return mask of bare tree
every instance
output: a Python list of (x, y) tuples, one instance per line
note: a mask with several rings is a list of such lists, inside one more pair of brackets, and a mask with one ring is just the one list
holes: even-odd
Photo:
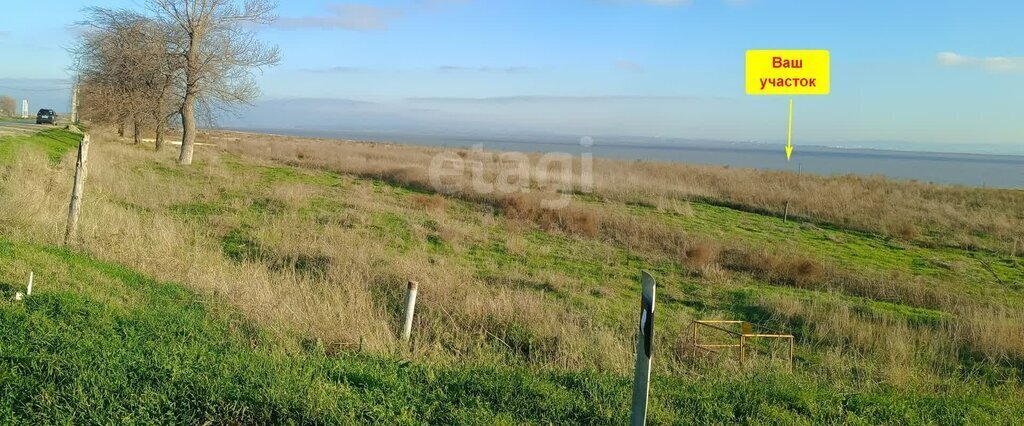
[(82, 115), (96, 121), (117, 123), (119, 135), (123, 136), (126, 122), (132, 124), (135, 143), (140, 143), (142, 126), (152, 124), (155, 128), (157, 150), (162, 146), (164, 129), (169, 118), (177, 108), (177, 98), (174, 94), (175, 80), (181, 68), (177, 61), (178, 57), (169, 50), (172, 31), (157, 21), (133, 11), (121, 9), (88, 8), (86, 12), (90, 19), (82, 22), (89, 30), (84, 33), (78, 47), (72, 51), (77, 60), (76, 70), (81, 80)]
[(130, 71), (134, 67), (128, 50), (131, 44), (130, 25), (123, 25), (125, 16), (109, 11), (97, 9), (93, 11), (91, 19), (83, 23), (90, 26), (72, 52), (76, 60), (75, 68), (80, 77), (81, 83), (80, 96), (81, 114), (90, 121), (117, 124), (119, 135), (123, 136), (125, 121), (128, 120), (127, 113), (132, 110), (134, 101), (132, 82)]
[(250, 103), (259, 95), (252, 72), (265, 66), (275, 65), (279, 59), (278, 49), (260, 42), (251, 28), (256, 24), (269, 24), (276, 18), (274, 14), (275, 4), (269, 0), (246, 0), (242, 2), (235, 0), (146, 0), (158, 20), (168, 27), (176, 29), (171, 42), (173, 51), (181, 56), (183, 68), (182, 96), (180, 110), (183, 131), (179, 163), (187, 166), (192, 162), (196, 132), (196, 109), (212, 118), (214, 109), (231, 107), (241, 103)]
[(0, 116), (4, 116), (9, 117), (13, 116), (15, 113), (17, 103), (15, 99), (11, 97), (7, 96), (0, 96)]

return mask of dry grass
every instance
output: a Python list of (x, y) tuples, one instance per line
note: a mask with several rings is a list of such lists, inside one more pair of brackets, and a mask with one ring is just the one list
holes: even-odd
[(1018, 309), (1013, 309), (1002, 306), (981, 306), (968, 304), (960, 307), (956, 310), (956, 320), (945, 323), (945, 332), (967, 352), (977, 357), (981, 357), (991, 362), (1018, 362), (1024, 358), (1024, 312)]
[(780, 295), (761, 297), (757, 305), (783, 323), (788, 324), (808, 343), (826, 344), (853, 349), (861, 356), (874, 357), (881, 365), (902, 370), (912, 370), (920, 366), (927, 366), (933, 371), (947, 371), (958, 368), (962, 358), (972, 358), (994, 363), (1017, 362), (1024, 358), (1024, 315), (1018, 310), (1009, 310), (1005, 307), (968, 305), (957, 308), (951, 316), (940, 321), (937, 327), (911, 323), (899, 316), (865, 313), (840, 300), (803, 299)]
[[(231, 152), (381, 179), (411, 188), (437, 190), (430, 176), (430, 163), (436, 158), (466, 162), (462, 174), (448, 175), (439, 188), (453, 197), (498, 208), (508, 217), (548, 230), (557, 230), (584, 237), (597, 237), (625, 247), (672, 258), (696, 270), (714, 272), (715, 267), (754, 274), (773, 283), (823, 290), (839, 290), (849, 294), (926, 307), (949, 307), (955, 299), (945, 291), (919, 279), (895, 273), (884, 276), (847, 269), (807, 254), (764, 249), (736, 241), (713, 241), (705, 236), (690, 235), (656, 220), (629, 215), (591, 203), (568, 201), (564, 208), (544, 209), (543, 202), (562, 198), (567, 188), (582, 189), (573, 179), (559, 183), (530, 181), (528, 193), (475, 192), (472, 171), (482, 173), (485, 182), (494, 183), (501, 172), (513, 166), (497, 154), (489, 159), (465, 150), (450, 151), (439, 148), (224, 132), (217, 132), (219, 145)], [(1012, 236), (1024, 228), (1024, 191), (975, 189), (888, 180), (876, 177), (842, 176), (838, 177), (796, 176), (790, 173), (676, 164), (594, 159), (594, 197), (685, 214), (693, 212), (686, 199), (697, 199), (749, 211), (780, 215), (786, 199), (792, 200), (791, 215), (854, 229), (865, 229), (928, 245), (949, 245), (975, 249), (994, 246), (1012, 251)], [(983, 240), (974, 234), (995, 235), (998, 239)], [(528, 160), (536, 164), (537, 155), (530, 155)], [(577, 176), (581, 173), (580, 164), (574, 165)]]
[(585, 210), (577, 206), (571, 206), (557, 209), (545, 208), (542, 204), (543, 198), (525, 194), (512, 194), (498, 198), (497, 204), (503, 213), (508, 217), (535, 223), (547, 230), (558, 230), (572, 234), (593, 237), (597, 235), (599, 230), (599, 219), (590, 211)]
[(713, 242), (704, 241), (692, 245), (684, 251), (685, 256), (683, 262), (687, 265), (693, 268), (701, 268), (716, 263), (720, 248)]
[[(237, 161), (209, 152), (201, 152), (202, 171), (176, 168), (172, 152), (156, 153), (112, 141), (109, 135), (94, 133), (84, 211), (76, 247), (103, 259), (119, 262), (160, 279), (185, 283), (207, 296), (237, 305), (250, 317), (283, 335), (295, 333), (322, 339), (327, 347), (388, 352), (399, 347), (394, 325), (398, 322), (405, 282), (413, 277), (421, 282), (414, 342), (414, 355), (443, 362), (458, 359), (494, 360), (573, 368), (624, 370), (632, 350), (623, 331), (596, 323), (585, 314), (532, 291), (511, 286), (496, 287), (478, 279), (456, 260), (417, 251), (396, 255), (393, 242), (373, 230), (380, 215), (402, 218), (426, 213), (433, 221), (428, 230), (419, 224), (409, 224), (413, 240), (436, 234), (448, 245), (466, 245), (485, 238), (481, 233), (494, 221), (492, 212), (481, 210), (459, 220), (444, 212), (450, 201), (439, 195), (412, 195), (408, 206), (383, 197), (372, 182), (343, 177), (337, 187), (287, 181), (253, 185), (261, 181), (259, 165), (239, 168)], [(5, 170), (0, 189), (0, 231), (8, 238), (60, 244), (73, 163), (67, 158), (55, 168), (41, 155), (27, 155)], [(168, 212), (227, 198), (227, 207), (239, 214), (221, 215), (209, 220), (182, 218)], [(301, 210), (315, 199), (343, 200), (341, 211), (321, 217), (310, 217)], [(249, 243), (236, 261), (225, 255), (221, 240), (231, 231), (243, 233)], [(565, 216), (541, 217), (575, 233), (587, 230), (586, 220)], [(243, 225), (243, 212), (256, 221), (258, 226)], [(543, 214), (529, 209), (524, 214)]]
[(427, 210), (444, 210), (447, 204), (443, 196), (436, 194), (432, 195), (416, 195), (411, 198), (412, 203), (418, 207)]
[[(880, 177), (844, 176), (829, 177), (785, 172), (654, 162), (595, 159), (593, 163), (593, 193), (608, 200), (652, 206), (664, 210), (688, 211), (685, 200), (700, 200), (781, 216), (786, 202), (790, 203), (790, 216), (939, 245), (952, 244), (969, 247), (973, 244), (1009, 252), (1014, 238), (1024, 238), (1024, 191), (970, 188), (891, 180)], [(472, 168), (477, 166), (490, 181), (509, 165), (496, 156), (490, 161), (476, 161), (464, 150), (451, 152), (438, 148), (402, 146), (389, 144), (218, 132), (218, 144), (230, 151), (293, 163), (377, 177), (405, 185), (432, 188), (428, 170), (432, 158), (447, 151), (452, 159), (470, 159), (463, 175), (445, 182), (465, 180), (457, 187), (466, 188)], [(558, 183), (577, 190), (585, 190), (578, 181)], [(581, 165), (577, 160), (574, 169), (579, 174)], [(979, 235), (992, 236), (980, 240)]]
[[(438, 149), (221, 133), (216, 141), (220, 148), (201, 148), (196, 168), (174, 167), (172, 152), (154, 153), (115, 142), (109, 135), (96, 134), (78, 248), (160, 278), (185, 283), (213, 300), (227, 300), (267, 327), (322, 339), (329, 348), (399, 351), (394, 324), (398, 323), (405, 281), (415, 277), (422, 286), (411, 355), (445, 362), (488, 361), (625, 371), (631, 366), (634, 324), (618, 319), (632, 315), (633, 298), (627, 312), (615, 304), (629, 283), (609, 282), (596, 286), (561, 272), (530, 270), (522, 265), (504, 266), (500, 274), (481, 276), (454, 255), (499, 239), (506, 256), (523, 259), (538, 255), (522, 230), (540, 229), (604, 251), (602, 263), (615, 264), (621, 248), (630, 256), (675, 264), (694, 273), (665, 286), (665, 317), (681, 325), (696, 315), (735, 315), (719, 307), (693, 308), (678, 301), (714, 304), (749, 281), (793, 287), (826, 295), (833, 293), (943, 310), (954, 316), (936, 326), (921, 327), (901, 319), (866, 316), (846, 302), (803, 300), (787, 296), (761, 299), (756, 306), (795, 328), (807, 330), (805, 342), (824, 345), (814, 353), (873, 358), (873, 365), (886, 365), (880, 374), (898, 381), (948, 368), (957, 362), (947, 354), (965, 352), (992, 362), (1024, 360), (1021, 312), (968, 302), (929, 281), (899, 274), (870, 274), (835, 265), (813, 255), (690, 234), (653, 218), (623, 212), (625, 202), (685, 216), (692, 214), (691, 198), (713, 198), (716, 203), (740, 203), (747, 210), (767, 209), (782, 198), (823, 190), (835, 191), (839, 201), (794, 197), (795, 212), (823, 221), (893, 233), (910, 240), (954, 226), (1001, 236), (1020, 222), (1013, 192), (962, 189), (852, 177), (792, 179), (788, 174), (651, 163), (632, 171), (627, 163), (597, 160), (595, 195), (608, 203), (571, 201), (562, 209), (544, 209), (543, 203), (563, 196), (566, 182), (530, 182), (533, 191), (483, 194), (456, 186), (469, 175), (453, 178), (446, 194), (434, 193), (427, 167)], [(5, 170), (0, 183), (0, 231), (7, 237), (55, 244), (60, 241), (72, 166), (68, 159), (54, 167), (41, 155), (25, 155)], [(954, 195), (966, 192), (979, 223), (968, 225), (945, 214), (962, 208)], [(890, 203), (906, 216), (868, 224), (871, 202), (876, 210)], [(402, 250), (405, 240), (435, 242), (438, 251)], [(688, 362), (679, 354), (665, 356), (666, 369), (680, 372)], [(226, 255), (223, 241), (229, 235), (237, 237), (238, 258)], [(483, 166), (489, 176), (497, 176), (508, 163), (496, 160)], [(278, 161), (310, 168), (277, 171)], [(679, 332), (669, 331), (658, 337), (679, 343)], [(230, 214), (202, 215), (209, 204)], [(589, 305), (570, 295), (585, 294), (599, 301)], [(425, 191), (396, 196), (402, 188)], [(926, 216), (915, 203), (936, 210)], [(679, 290), (694, 281), (696, 290)], [(326, 175), (312, 169), (344, 172)], [(397, 184), (398, 189), (366, 178)], [(464, 151), (453, 157), (469, 159)]]

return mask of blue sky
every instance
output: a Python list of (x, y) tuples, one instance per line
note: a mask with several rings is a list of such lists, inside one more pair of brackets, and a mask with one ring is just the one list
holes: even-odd
[[(920, 1), (650, 0), (398, 0), (373, 2), (281, 1), (277, 25), (259, 30), (262, 38), (281, 47), (282, 63), (259, 76), (266, 103), (289, 98), (336, 98), (369, 102), (377, 113), (454, 123), (594, 135), (612, 134), (770, 142), (784, 142), (788, 97), (748, 97), (743, 90), (744, 51), (757, 48), (829, 49), (832, 57), (832, 90), (830, 95), (795, 98), (794, 142), (825, 145), (1019, 152), (1024, 141), (1024, 38), (1020, 25), (1024, 4), (1012, 1)], [(58, 82), (25, 80), (66, 78), (69, 61), (63, 47), (72, 44), (77, 10), (88, 5), (140, 8), (140, 1), (64, 1), (55, 12), (39, 13), (31, 3), (5, 4), (0, 20), (0, 94), (27, 87), (44, 102), (59, 102)]]

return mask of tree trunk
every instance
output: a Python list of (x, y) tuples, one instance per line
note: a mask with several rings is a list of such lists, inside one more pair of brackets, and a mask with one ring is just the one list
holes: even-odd
[(194, 100), (192, 94), (186, 93), (181, 110), (182, 122), (182, 143), (178, 163), (182, 165), (191, 165), (193, 156), (196, 128), (194, 113)]
[(160, 152), (163, 146), (163, 132), (167, 122), (168, 118), (165, 114), (164, 106), (166, 105), (165, 100), (166, 92), (166, 88), (170, 86), (170, 77), (165, 76), (164, 84), (161, 88), (156, 101), (156, 106), (152, 113), (155, 123), (155, 151)]
[(198, 41), (201, 35), (198, 31), (190, 35), (185, 67), (185, 87), (183, 101), (181, 108), (182, 128), (182, 141), (178, 163), (182, 165), (191, 165), (192, 161), (196, 133), (195, 110), (195, 98), (198, 81)]
[(137, 118), (133, 122), (133, 135), (134, 145), (135, 143), (137, 145), (141, 143), (140, 122)]
[(124, 137), (125, 133), (125, 127), (124, 120), (119, 120), (118, 129), (118, 136), (120, 137)]
[(163, 122), (158, 119), (155, 129), (155, 150), (159, 152), (162, 148), (163, 144), (163, 134), (164, 126)]

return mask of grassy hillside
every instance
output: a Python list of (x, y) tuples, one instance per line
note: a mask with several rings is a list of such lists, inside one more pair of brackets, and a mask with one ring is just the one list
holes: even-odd
[[(656, 196), (646, 199), (600, 191), (575, 195), (569, 207), (554, 213), (536, 208), (529, 196), (503, 198), (434, 194), (409, 168), (419, 163), (388, 162), (418, 148), (346, 146), (311, 155), (306, 141), (277, 140), (263, 149), (213, 137), (218, 147), (202, 147), (192, 168), (174, 166), (172, 152), (157, 153), (96, 133), (80, 235), (71, 251), (52, 248), (61, 239), (73, 161), (60, 155), (73, 147), (74, 135), (53, 131), (17, 141), (0, 140), (0, 259), (0, 327), (6, 340), (0, 341), (0, 414), (29, 422), (121, 420), (177, 422), (381, 421), (448, 423), (622, 423), (628, 415), (639, 269), (652, 270), (660, 283), (651, 416), (654, 423), (760, 422), (777, 423), (1014, 423), (1024, 417), (1024, 320), (1024, 272), (1019, 259), (983, 244), (969, 247), (864, 230), (823, 216), (787, 223), (753, 205), (735, 206), (736, 200)], [(751, 364), (739, 366), (729, 357), (692, 359), (686, 325), (700, 318), (744, 319), (798, 336), (797, 361), (792, 374), (770, 359), (767, 345)], [(395, 334), (406, 279), (422, 283), (411, 350), (404, 347)], [(23, 303), (9, 300), (31, 270), (36, 272), (36, 294)], [(992, 201), (992, 217), (1020, 213)], [(991, 192), (998, 199), (1017, 197), (1014, 193)]]
[[(129, 269), (66, 250), (0, 240), (0, 274), (14, 278), (35, 270), (38, 278), (33, 296), (20, 303), (10, 298), (23, 284), (1, 283), (0, 328), (4, 337), (0, 345), (0, 417), (30, 423), (205, 423), (351, 422), (436, 423), (621, 423), (628, 415), (629, 377), (593, 371), (571, 372), (477, 364), (442, 366), (414, 363), (400, 357), (351, 352), (329, 353), (318, 341), (286, 339), (268, 333), (226, 304), (212, 302), (175, 283), (158, 282)], [(899, 395), (895, 389), (882, 385), (864, 393), (846, 393), (781, 372), (713, 374), (698, 378), (655, 377), (652, 423), (700, 423), (737, 421), (812, 422), (860, 422), (983, 419), (1020, 414), (1021, 405), (1005, 404), (1008, 388), (992, 393), (967, 393), (959, 390), (940, 396)]]

